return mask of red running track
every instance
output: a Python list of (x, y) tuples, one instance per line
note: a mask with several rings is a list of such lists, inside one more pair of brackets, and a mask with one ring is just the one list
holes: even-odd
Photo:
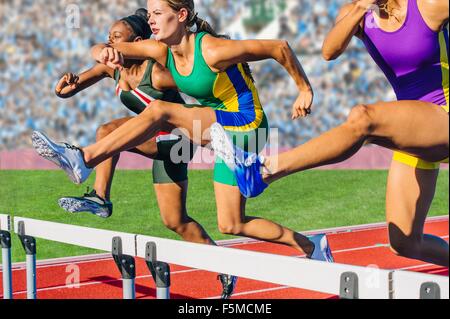
[[(122, 299), (122, 284), (119, 273), (112, 259), (103, 255), (99, 259), (87, 261), (38, 265), (37, 274), (37, 299)], [(336, 262), (344, 264), (363, 266), (376, 266), (383, 269), (401, 269), (439, 275), (448, 276), (448, 268), (441, 267), (396, 256), (389, 250), (386, 225), (371, 225), (354, 229), (342, 229), (329, 231), (329, 240)], [(171, 265), (171, 298), (176, 299), (186, 299), (219, 298), (221, 290), (219, 283), (216, 279), (217, 274), (188, 268), (175, 265)], [(240, 278), (233, 299), (315, 299), (336, 298), (336, 296), (299, 289), (284, 287), (268, 283)], [(154, 299), (156, 295), (155, 286), (145, 263), (142, 259), (136, 259), (136, 298), (141, 299)], [(253, 241), (247, 241), (238, 243), (227, 243), (223, 245), (234, 248), (292, 256), (296, 256), (297, 252), (290, 248), (268, 243)], [(19, 299), (26, 298), (26, 271), (21, 267), (13, 267), (13, 284), (14, 298)], [(448, 241), (449, 229), (448, 217), (429, 220), (425, 228), (426, 233), (434, 234)], [(66, 285), (66, 280), (76, 265), (79, 270), (80, 279), (79, 287), (71, 288)], [(2, 293), (2, 280), (0, 275), (0, 285)]]

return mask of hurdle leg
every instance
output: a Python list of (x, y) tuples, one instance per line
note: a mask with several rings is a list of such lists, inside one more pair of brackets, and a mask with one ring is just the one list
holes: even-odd
[(157, 290), (157, 299), (170, 299), (170, 266), (166, 263), (156, 262), (154, 266), (154, 274), (152, 271), (152, 276), (153, 276), (156, 284)]
[(27, 299), (36, 299), (37, 295), (36, 288), (36, 254), (27, 254), (26, 256), (26, 260), (27, 282)]
[(12, 282), (12, 274), (11, 251), (11, 234), (7, 231), (0, 231), (0, 241), (2, 249), (2, 267), (3, 277), (2, 275), (3, 281), (3, 293), (4, 299), (13, 299)]
[(151, 273), (156, 285), (157, 289), (157, 299), (170, 299), (170, 287), (171, 283), (170, 278), (170, 267), (167, 263), (156, 261), (156, 246), (154, 242), (149, 242), (146, 246), (146, 263)]
[(18, 227), (18, 235), (21, 241), (23, 247), (26, 253), (26, 262), (27, 284), (27, 299), (37, 299), (36, 286), (36, 241), (34, 237), (29, 236), (25, 235), (25, 226), (23, 222), (19, 222)]
[(135, 280), (136, 276), (135, 271), (135, 261), (134, 257), (127, 255), (122, 254), (122, 242), (120, 237), (114, 237), (112, 244), (112, 254), (115, 262), (120, 272), (122, 277), (123, 287), (123, 299), (135, 299)]

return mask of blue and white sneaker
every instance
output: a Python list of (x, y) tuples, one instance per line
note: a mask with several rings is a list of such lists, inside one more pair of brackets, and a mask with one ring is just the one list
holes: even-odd
[(222, 292), (221, 299), (230, 299), (235, 289), (237, 283), (238, 277), (230, 275), (220, 274), (222, 275), (218, 275), (218, 279), (219, 279), (222, 285), (223, 290)]
[(71, 180), (76, 184), (83, 184), (88, 178), (93, 170), (87, 167), (86, 166), (82, 152), (79, 148), (65, 143), (56, 143), (52, 141), (44, 134), (40, 132), (33, 132), (32, 137), (32, 143), (38, 154), (44, 158), (52, 162), (65, 171)]
[(308, 239), (314, 243), (315, 247), (315, 248), (311, 257), (312, 260), (322, 261), (326, 262), (333, 263), (334, 261), (327, 237), (325, 234), (320, 234), (308, 237)]
[(89, 188), (87, 193), (80, 197), (66, 197), (59, 199), (58, 203), (61, 208), (70, 213), (78, 213), (87, 212), (102, 218), (107, 218), (111, 217), (113, 210), (113, 204), (109, 201), (104, 200), (104, 199), (98, 196), (95, 190), (89, 192)]
[(223, 159), (225, 163), (234, 173), (240, 190), (243, 196), (247, 198), (251, 198), (256, 197), (263, 193), (268, 186), (263, 180), (261, 172), (265, 158), (255, 153), (248, 153), (234, 145), (222, 125), (215, 123), (210, 127), (211, 143), (212, 147), (217, 156)]

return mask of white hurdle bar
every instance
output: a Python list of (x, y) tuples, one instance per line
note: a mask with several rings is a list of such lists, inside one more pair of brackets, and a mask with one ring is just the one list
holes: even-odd
[(392, 277), (393, 286), (391, 299), (449, 299), (449, 278), (447, 277), (414, 272), (402, 271), (394, 271)]
[(2, 249), (2, 268), (3, 292), (3, 299), (13, 299), (12, 280), (12, 272), (11, 249), (11, 237), (10, 233), (11, 229), (10, 215), (0, 214), (0, 241)]
[(139, 235), (137, 235), (137, 257), (146, 258), (146, 244), (155, 242), (157, 249), (157, 260), (167, 263), (214, 272), (229, 274), (245, 278), (297, 288), (304, 289), (341, 296), (346, 294), (346, 288), (350, 297), (362, 299), (389, 299), (389, 285), (390, 271), (339, 264), (334, 264), (278, 255), (213, 246), (190, 243)]
[[(397, 271), (340, 264), (334, 264), (304, 259), (223, 247), (204, 245), (153, 237), (116, 232), (17, 217), (14, 221), (14, 230), (19, 233), (19, 224), (22, 235), (111, 252), (122, 273), (124, 284), (124, 298), (134, 298), (134, 257), (140, 257), (145, 259), (157, 284), (157, 297), (163, 299), (169, 299), (170, 274), (169, 263), (202, 270), (233, 275), (240, 277), (286, 286), (330, 294), (350, 299), (416, 299), (423, 298), (448, 299), (449, 277), (430, 275), (404, 271)], [(126, 288), (128, 276), (132, 272), (132, 283)], [(129, 267), (130, 263), (126, 258), (133, 258), (133, 266)]]
[[(135, 299), (135, 267), (134, 263), (135, 249), (135, 235), (112, 231), (95, 229), (77, 226), (37, 220), (25, 218), (14, 217), (14, 231), (19, 234), (19, 225), (23, 225), (23, 235), (34, 238), (39, 238), (57, 242), (95, 249), (112, 253), (118, 266), (122, 273), (123, 287), (123, 295), (124, 299)], [(30, 256), (27, 263), (27, 286), (29, 290), (27, 294), (30, 299), (36, 296), (36, 288), (34, 283), (36, 278), (35, 259)]]

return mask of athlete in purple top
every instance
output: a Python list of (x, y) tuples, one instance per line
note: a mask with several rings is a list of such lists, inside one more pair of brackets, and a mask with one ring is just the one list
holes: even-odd
[[(252, 156), (253, 163), (246, 162), (234, 170), (238, 180), (242, 180), (241, 191), (253, 196), (262, 192), (267, 185), (287, 175), (328, 164), (338, 163), (352, 156), (366, 143), (373, 143), (396, 151), (390, 171), (387, 188), (386, 209), (391, 248), (396, 254), (407, 257), (445, 266), (449, 266), (449, 244), (436, 236), (424, 235), (424, 223), (434, 196), (441, 162), (449, 160), (449, 89), (448, 36), (449, 0), (359, 0), (346, 5), (341, 10), (336, 23), (328, 35), (323, 46), (323, 55), (326, 60), (337, 59), (345, 50), (354, 35), (363, 41), (372, 57), (384, 72), (396, 92), (398, 101), (355, 106), (352, 110), (346, 122), (342, 125), (305, 144), (279, 156), (266, 158)], [(239, 154), (236, 150), (225, 149), (221, 152), (228, 158), (230, 153)], [(212, 139), (225, 140), (222, 133)], [(262, 165), (264, 169), (263, 175), (257, 169)]]

